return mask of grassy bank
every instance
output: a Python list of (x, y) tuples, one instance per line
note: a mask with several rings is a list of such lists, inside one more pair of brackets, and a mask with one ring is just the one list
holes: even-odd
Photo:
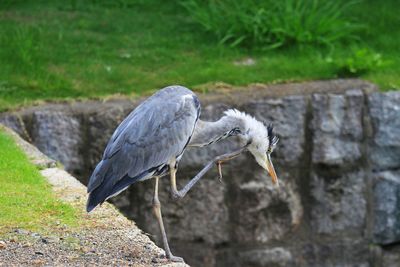
[(0, 236), (14, 229), (22, 229), (43, 232), (53, 231), (65, 224), (71, 226), (77, 225), (76, 211), (70, 205), (62, 203), (56, 199), (52, 193), (51, 188), (40, 174), (35, 166), (30, 163), (23, 152), (18, 148), (10, 136), (0, 131), (0, 228)]
[[(365, 26), (359, 33), (360, 40), (348, 45), (338, 45), (333, 50), (325, 47), (308, 45), (266, 51), (218, 44), (218, 40), (201, 29), (177, 1), (162, 1), (158, 0), (144, 1), (38, 1), (2, 1), (0, 8), (0, 110), (45, 99), (55, 99), (101, 97), (112, 94), (138, 94), (170, 84), (183, 84), (190, 87), (214, 81), (221, 81), (235, 85), (241, 85), (258, 82), (265, 83), (344, 77), (352, 74), (379, 84), (384, 89), (400, 89), (400, 31), (396, 30), (400, 22), (398, 14), (400, 2), (393, 0), (381, 2), (365, 0), (352, 7), (348, 15), (355, 18)], [(250, 57), (255, 60), (255, 65), (248, 66), (233, 63)], [(348, 69), (353, 69), (355, 73), (349, 73)]]

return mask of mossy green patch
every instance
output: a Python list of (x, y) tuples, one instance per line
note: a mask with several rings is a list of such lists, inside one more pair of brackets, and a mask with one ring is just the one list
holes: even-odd
[(13, 229), (19, 228), (29, 230), (43, 232), (50, 232), (66, 225), (73, 227), (77, 225), (77, 212), (69, 205), (57, 200), (52, 191), (51, 187), (40, 174), (36, 167), (29, 162), (25, 154), (17, 147), (12, 138), (0, 130), (0, 235), (4, 234)]

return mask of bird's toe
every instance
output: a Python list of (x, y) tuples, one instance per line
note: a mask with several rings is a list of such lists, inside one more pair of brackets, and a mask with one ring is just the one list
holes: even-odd
[(171, 255), (172, 256), (168, 257), (169, 260), (173, 262), (177, 262), (184, 263), (184, 261), (182, 257), (179, 257)]
[(165, 254), (161, 254), (163, 255), (159, 255), (159, 257), (156, 257), (152, 259), (152, 262), (155, 263), (161, 263), (174, 262), (185, 263), (182, 257), (175, 256), (173, 255), (165, 256)]

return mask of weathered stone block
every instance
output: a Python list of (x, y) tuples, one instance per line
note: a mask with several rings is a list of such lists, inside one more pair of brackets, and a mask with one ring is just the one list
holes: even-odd
[(257, 101), (253, 101), (242, 108), (250, 114), (255, 116), (258, 120), (273, 124), (275, 132), (280, 139), (272, 157), (285, 166), (298, 166), (304, 163), (304, 158), (302, 158), (304, 152), (305, 138), (305, 125), (307, 106), (307, 98), (304, 96), (288, 96), (283, 98), (269, 99), (265, 99)]
[(0, 114), (0, 123), (4, 124), (5, 126), (10, 128), (20, 135), (22, 137), (26, 139), (28, 139), (26, 132), (26, 131), (23, 120), (21, 116), (21, 114), (17, 113), (2, 113), (4, 114)]
[(218, 259), (217, 252), (218, 250), (208, 244), (201, 242), (194, 242), (182, 241), (174, 240), (173, 245), (174, 252), (176, 255), (180, 255), (184, 257), (185, 262), (192, 266), (205, 266), (203, 267), (220, 266), (216, 263)]
[(80, 152), (83, 142), (82, 138), (81, 123), (78, 118), (69, 113), (62, 111), (45, 111), (47, 110), (40, 111), (38, 110), (33, 112), (32, 121), (33, 128), (32, 131), (32, 140), (35, 146), (44, 153), (50, 157), (63, 163), (66, 169), (70, 171), (77, 171), (83, 168), (83, 162), (81, 159)]
[(295, 260), (295, 266), (298, 267), (370, 267), (374, 266), (370, 264), (372, 256), (368, 244), (361, 240), (347, 239), (342, 238), (339, 240), (331, 240), (327, 242), (322, 242), (320, 243), (316, 242), (299, 246), (300, 250), (293, 249), (292, 253)]
[(366, 202), (366, 174), (362, 171), (339, 175), (337, 176), (327, 176), (323, 177), (316, 174), (312, 174), (311, 183), (311, 194), (313, 198), (311, 212), (312, 217), (311, 224), (314, 231), (320, 234), (328, 234), (336, 237), (343, 232), (352, 236), (362, 236), (365, 225), (367, 205)]
[(269, 267), (283, 267), (292, 266), (293, 262), (293, 258), (290, 251), (282, 247), (277, 247), (273, 248), (257, 249), (239, 252), (238, 259), (240, 263), (240, 266)]
[(372, 166), (374, 170), (383, 170), (391, 168), (400, 168), (400, 92), (388, 92), (386, 93), (373, 93), (368, 96), (368, 103), (369, 113), (374, 131), (374, 135), (371, 141), (371, 147), (369, 155), (372, 162)]
[(373, 220), (374, 224), (373, 229), (373, 234), (374, 242), (381, 244), (388, 244), (400, 241), (400, 171), (386, 171), (374, 174), (373, 201)]
[(384, 267), (398, 267), (400, 263), (400, 247), (398, 246), (387, 249), (384, 249), (383, 248), (381, 258), (382, 256), (382, 264), (379, 266)]
[(312, 117), (313, 144), (312, 161), (315, 164), (321, 164), (329, 166), (339, 166), (345, 164), (347, 165), (355, 162), (361, 158), (361, 147), (360, 143), (363, 137), (362, 118), (362, 112), (364, 99), (363, 94), (360, 90), (347, 91), (344, 95), (322, 94), (315, 94), (312, 98), (312, 108), (313, 106)]
[(240, 267), (244, 266), (249, 267), (294, 267), (294, 257), (291, 252), (288, 248), (279, 246), (275, 247), (267, 247), (263, 246), (258, 248), (234, 247), (228, 249), (220, 250), (216, 257), (216, 264), (212, 266), (219, 266)]
[(300, 223), (303, 213), (300, 197), (294, 182), (282, 175), (281, 184), (279, 188), (272, 184), (271, 180), (266, 171), (254, 165), (249, 159), (242, 170), (236, 167), (232, 171), (232, 179), (235, 181), (230, 188), (229, 195), (229, 201), (233, 230), (233, 237), (236, 243), (252, 244), (261, 243), (266, 243), (272, 240), (281, 240), (296, 226)]

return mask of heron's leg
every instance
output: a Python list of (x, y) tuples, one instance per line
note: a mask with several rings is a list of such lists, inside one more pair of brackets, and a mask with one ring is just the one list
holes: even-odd
[(173, 256), (170, 250), (167, 237), (164, 226), (161, 211), (161, 204), (158, 197), (158, 185), (159, 179), (157, 176), (155, 179), (155, 188), (153, 200), (153, 210), (156, 217), (158, 221), (163, 241), (164, 247), (166, 253), (166, 257), (170, 260), (176, 262), (184, 262), (182, 258), (180, 257)]
[(179, 198), (179, 194), (177, 189), (176, 180), (176, 175), (177, 169), (174, 167), (170, 166), (170, 176), (171, 194), (172, 198), (177, 199), (175, 198)]
[(214, 164), (220, 165), (221, 163), (229, 160), (234, 158), (238, 156), (243, 152), (247, 150), (247, 146), (244, 147), (234, 152), (224, 154), (216, 157), (211, 161), (207, 163), (205, 167), (193, 178), (180, 190), (178, 191), (176, 187), (176, 179), (175, 175), (176, 173), (176, 169), (173, 173), (171, 170), (171, 182), (172, 196), (175, 198), (183, 198), (192, 187), (203, 177), (206, 172), (212, 168)]
[(222, 162), (217, 162), (218, 171), (219, 175), (218, 178), (221, 183), (223, 183), (222, 178)]

